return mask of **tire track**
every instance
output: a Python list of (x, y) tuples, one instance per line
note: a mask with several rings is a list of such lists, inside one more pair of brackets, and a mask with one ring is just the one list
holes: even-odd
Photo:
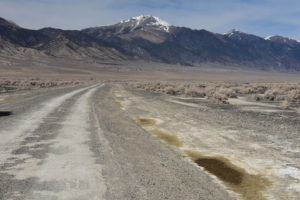
[(58, 97), (53, 98), (46, 102), (43, 102), (38, 110), (28, 112), (21, 116), (21, 118), (12, 121), (13, 127), (1, 127), (0, 134), (0, 152), (1, 156), (0, 159), (0, 163), (3, 163), (8, 157), (13, 149), (15, 149), (18, 145), (24, 138), (32, 133), (37, 129), (47, 116), (61, 105), (67, 100), (71, 98), (75, 95), (79, 93), (89, 89), (95, 87), (94, 85), (88, 87), (82, 88), (68, 93)]
[[(60, 133), (60, 131), (64, 125), (63, 123), (67, 116), (72, 110), (78, 99), (92, 90), (97, 89), (100, 85), (95, 85), (76, 90), (52, 99), (46, 103), (42, 103), (38, 110), (29, 112), (27, 114), (41, 112), (42, 108), (48, 107), (48, 110), (44, 110), (43, 117), (38, 120), (38, 126), (29, 130), (25, 129), (16, 133), (16, 141), (12, 141), (4, 147), (0, 147), (1, 151), (0, 176), (0, 199), (20, 199), (24, 200), (26, 195), (30, 194), (31, 191), (36, 190), (41, 190), (48, 188), (54, 191), (60, 190), (64, 188), (63, 186), (50, 182), (41, 182), (36, 175), (37, 172), (46, 161), (49, 153), (60, 154), (62, 150), (52, 148), (56, 138)], [(22, 126), (26, 127), (29, 124), (23, 125), (20, 120), (14, 120), (21, 124), (16, 127), (12, 127), (6, 130), (19, 130)], [(50, 103), (53, 103), (52, 109), (49, 108)], [(25, 115), (18, 117), (21, 118), (25, 118)], [(2, 134), (5, 132), (1, 129)], [(51, 199), (50, 197), (45, 199)]]
[(90, 149), (89, 142), (90, 136), (89, 129), (90, 125), (89, 116), (91, 109), (89, 104), (89, 100), (93, 94), (100, 86), (91, 89), (80, 97), (73, 106), (70, 112), (62, 123), (62, 127), (54, 140), (47, 158), (39, 168), (37, 171), (32, 171), (31, 176), (37, 178), (36, 186), (30, 191), (28, 193), (24, 199), (32, 200), (39, 199), (71, 199), (89, 199), (94, 200), (103, 199), (106, 189), (102, 175), (102, 166), (97, 163), (93, 153)]

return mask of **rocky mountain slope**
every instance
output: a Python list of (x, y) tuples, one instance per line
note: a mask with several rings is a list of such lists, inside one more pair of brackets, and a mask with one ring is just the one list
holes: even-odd
[(298, 41), (280, 36), (275, 36), (264, 38), (234, 30), (224, 34), (215, 33), (204, 30), (193, 30), (189, 28), (173, 26), (158, 18), (153, 16), (138, 16), (109, 26), (95, 27), (73, 31), (50, 28), (46, 28), (38, 30), (31, 30), (22, 28), (15, 24), (4, 19), (0, 18), (0, 50), (1, 54), (12, 54), (16, 55), (29, 50), (30, 53), (37, 55), (74, 59), (89, 59), (107, 61), (141, 60), (185, 65), (198, 66), (204, 63), (216, 63), (228, 66), (233, 66), (268, 70), (287, 71), (300, 71), (300, 44)]

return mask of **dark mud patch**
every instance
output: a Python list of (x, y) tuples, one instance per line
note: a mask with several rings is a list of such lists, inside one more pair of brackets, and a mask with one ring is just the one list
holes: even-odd
[(179, 140), (177, 136), (166, 133), (158, 129), (155, 129), (150, 132), (153, 134), (157, 137), (162, 140), (166, 143), (173, 146), (180, 147), (183, 145), (181, 141)]
[(0, 117), (2, 117), (9, 116), (13, 114), (11, 111), (0, 111)]
[(138, 117), (137, 116), (136, 121), (140, 126), (151, 126), (155, 125), (157, 121), (155, 119), (143, 118)]
[(120, 108), (123, 108), (123, 105), (118, 101), (114, 101), (114, 104)]
[(214, 175), (218, 178), (231, 190), (239, 194), (246, 200), (267, 200), (263, 195), (263, 191), (265, 191), (267, 187), (271, 185), (270, 181), (261, 175), (256, 175), (248, 174), (245, 170), (234, 165), (227, 159), (223, 157), (213, 157), (205, 156), (199, 152), (191, 151), (186, 150), (185, 153), (198, 165), (204, 168), (205, 170)]
[(220, 179), (224, 181), (232, 184), (239, 185), (242, 183), (243, 179), (243, 174), (235, 169), (234, 169), (230, 167), (224, 162), (215, 158), (200, 158), (195, 161), (199, 166), (205, 167), (203, 168), (206, 169), (206, 170), (220, 178)]

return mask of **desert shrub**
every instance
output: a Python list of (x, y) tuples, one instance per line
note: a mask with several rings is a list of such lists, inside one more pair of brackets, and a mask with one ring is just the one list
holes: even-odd
[(286, 94), (279, 94), (276, 96), (276, 100), (279, 101), (283, 101), (287, 99), (286, 96)]
[(186, 88), (185, 91), (185, 96), (192, 97), (205, 97), (206, 95), (206, 94), (203, 88), (193, 87), (189, 87), (191, 88)]
[(212, 85), (208, 85), (208, 86), (204, 88), (204, 91), (207, 97), (212, 97), (214, 94), (216, 90), (216, 86)]
[(287, 93), (287, 99), (291, 102), (299, 102), (300, 100), (300, 89), (294, 89), (290, 91)]
[(137, 88), (143, 88), (143, 85), (140, 83), (134, 83), (133, 86)]
[(234, 90), (230, 88), (229, 88), (219, 87), (221, 88), (216, 88), (214, 92), (211, 97), (213, 101), (213, 102), (218, 103), (228, 104), (228, 98), (236, 98), (237, 96)]
[(264, 94), (268, 88), (267, 86), (261, 85), (262, 86), (258, 86), (254, 88), (255, 93), (258, 94)]
[(233, 89), (229, 88), (222, 88), (224, 87), (220, 88), (215, 92), (222, 94), (223, 94), (228, 98), (237, 98), (237, 94), (236, 93)]
[(252, 94), (252, 99), (254, 99), (256, 101), (261, 101), (262, 99), (262, 97), (260, 95), (256, 94)]
[[(283, 106), (287, 103), (300, 102), (300, 85), (293, 83), (230, 83), (228, 82), (224, 83), (202, 82), (166, 82), (168, 81), (160, 82), (137, 82), (130, 84), (136, 88), (143, 89), (149, 91), (163, 93), (171, 95), (184, 95), (190, 97), (206, 97), (214, 102), (219, 103), (227, 103), (228, 98), (235, 98), (240, 95), (249, 96), (256, 101), (273, 101), (282, 102)], [(26, 83), (26, 84), (30, 84), (30, 81)], [(11, 84), (10, 82), (3, 84)]]
[(285, 100), (281, 102), (280, 106), (281, 108), (285, 109), (289, 108), (290, 104), (288, 100)]
[(227, 96), (225, 94), (218, 91), (217, 91), (213, 94), (212, 99), (214, 103), (219, 103), (228, 104), (227, 100), (228, 100)]
[(253, 88), (247, 87), (246, 88), (242, 88), (241, 93), (245, 95), (248, 94), (252, 94), (253, 92)]
[(267, 100), (273, 101), (275, 100), (279, 100), (277, 99), (279, 95), (283, 95), (284, 93), (284, 91), (282, 89), (278, 88), (271, 88), (267, 90), (266, 91), (264, 94), (264, 98)]
[(176, 91), (175, 91), (174, 87), (169, 86), (165, 88), (164, 89), (164, 93), (172, 95), (176, 95)]
[(7, 92), (9, 87), (9, 90), (14, 91), (12, 90), (25, 89), (42, 88), (46, 88), (58, 86), (71, 85), (79, 84), (79, 82), (69, 81), (55, 80), (51, 81), (49, 80), (31, 79), (27, 79), (25, 80), (0, 80), (0, 90), (4, 92)]
[(176, 95), (183, 95), (185, 92), (185, 87), (187, 86), (181, 85), (176, 85), (174, 86), (175, 94)]

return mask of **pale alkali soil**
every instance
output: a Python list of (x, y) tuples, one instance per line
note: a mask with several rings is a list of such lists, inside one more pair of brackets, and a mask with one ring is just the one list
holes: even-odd
[[(141, 126), (164, 144), (181, 151), (183, 156), (187, 156), (187, 162), (194, 162), (200, 165), (199, 173), (207, 173), (214, 177), (216, 183), (224, 186), (229, 191), (240, 196), (245, 199), (298, 199), (300, 195), (300, 162), (299, 158), (300, 146), (299, 136), (300, 132), (300, 117), (296, 108), (284, 109), (278, 104), (274, 103), (256, 102), (250, 99), (240, 97), (228, 100), (230, 104), (216, 104), (205, 98), (198, 98), (175, 96), (150, 92), (127, 85), (116, 84), (112, 89), (113, 98), (122, 105), (122, 109), (133, 118)], [(233, 177), (223, 178), (224, 172), (241, 175), (241, 180), (236, 182), (229, 182)], [(217, 166), (221, 163), (227, 163), (225, 168), (220, 170)], [(157, 132), (167, 134), (167, 136), (152, 133)]]

